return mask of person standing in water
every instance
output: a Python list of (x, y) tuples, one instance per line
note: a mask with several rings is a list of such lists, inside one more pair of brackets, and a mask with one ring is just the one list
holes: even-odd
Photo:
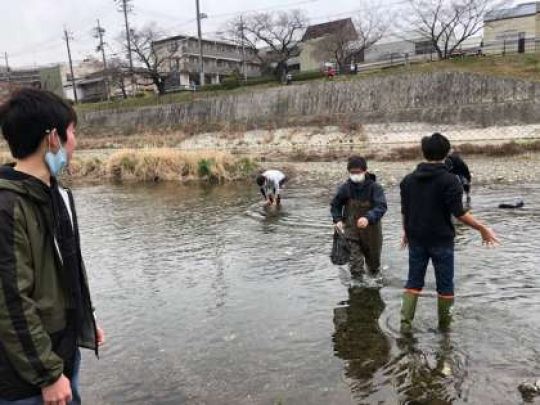
[(387, 203), (383, 188), (376, 180), (376, 176), (368, 172), (367, 162), (363, 157), (354, 155), (348, 159), (347, 169), (349, 173), (349, 179), (339, 187), (337, 192), (331, 203), (331, 213), (335, 226), (339, 232), (343, 232), (349, 244), (351, 252), (350, 261), (350, 270), (353, 277), (360, 278), (365, 274), (365, 264), (371, 277), (378, 277), (380, 273), (382, 244), (383, 240), (381, 220), (387, 210)]
[(256, 178), (256, 182), (260, 189), (260, 191), (266, 202), (266, 206), (270, 206), (275, 203), (278, 208), (281, 204), (281, 190), (288, 179), (284, 173), (278, 170), (268, 170), (260, 174)]
[(400, 184), (402, 217), (404, 231), (402, 239), (402, 248), (408, 247), (409, 257), (408, 278), (402, 298), (401, 317), (401, 330), (405, 333), (411, 333), (418, 297), (424, 286), (424, 280), (429, 260), (431, 260), (435, 271), (436, 285), (438, 296), (438, 323), (441, 330), (447, 330), (451, 322), (451, 309), (454, 303), (454, 245), (455, 231), (451, 216), (480, 232), (484, 244), (489, 246), (499, 244), (496, 234), (492, 230), (475, 219), (463, 206), (463, 189), (457, 177), (449, 172), (445, 163), (450, 147), (449, 139), (438, 133), (422, 138), (421, 145), (425, 161), (419, 164), (415, 171), (406, 176)]

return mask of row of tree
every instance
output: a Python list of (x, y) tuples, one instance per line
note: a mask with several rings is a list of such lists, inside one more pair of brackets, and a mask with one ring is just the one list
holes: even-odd
[[(390, 10), (378, 11), (366, 11), (353, 18), (356, 33), (353, 38), (349, 29), (345, 28), (336, 30), (322, 38), (317, 44), (314, 57), (321, 60), (335, 62), (342, 70), (352, 60), (358, 60), (364, 52), (374, 45), (388, 32), (413, 32), (426, 39), (440, 59), (447, 59), (469, 38), (478, 34), (483, 27), (484, 16), (496, 7), (500, 7), (500, 3), (493, 0), (408, 0), (408, 6), (397, 15)], [(287, 62), (297, 51), (298, 43), (308, 25), (308, 19), (303, 11), (297, 10), (274, 12), (260, 12), (234, 18), (227, 22), (224, 28), (225, 35), (228, 40), (241, 46), (252, 49), (265, 71), (270, 71), (278, 78), (283, 78), (287, 71)], [(163, 66), (175, 52), (173, 48), (170, 53), (157, 52), (154, 42), (164, 37), (154, 25), (139, 29), (130, 29), (129, 44), (123, 39), (124, 50), (131, 52), (138, 63), (137, 70), (150, 78), (160, 94), (164, 94), (166, 76)], [(121, 59), (113, 59), (109, 66), (111, 80), (119, 87), (126, 97), (125, 84), (128, 64)]]

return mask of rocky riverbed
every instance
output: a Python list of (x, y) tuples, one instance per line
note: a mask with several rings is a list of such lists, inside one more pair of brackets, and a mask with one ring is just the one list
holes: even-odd
[[(529, 153), (521, 155), (508, 157), (495, 157), (475, 156), (471, 157), (463, 156), (473, 174), (473, 184), (496, 184), (535, 183), (540, 182), (540, 153)], [(338, 180), (346, 175), (346, 162), (343, 160), (334, 162), (281, 163), (267, 163), (268, 167), (277, 167), (284, 166), (293, 172), (297, 176), (313, 178), (325, 178)], [(368, 161), (369, 170), (376, 174), (384, 185), (396, 185), (409, 172), (414, 169), (419, 161)]]

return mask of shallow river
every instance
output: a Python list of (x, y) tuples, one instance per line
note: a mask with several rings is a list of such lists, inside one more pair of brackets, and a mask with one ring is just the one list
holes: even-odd
[[(282, 212), (271, 216), (263, 213), (256, 188), (242, 185), (203, 188), (172, 185), (138, 186), (94, 186), (76, 188), (84, 250), (98, 316), (109, 335), (99, 361), (86, 352), (83, 367), (83, 393), (88, 404), (460, 404), (514, 404), (522, 401), (516, 386), (522, 381), (540, 378), (540, 192), (537, 185), (495, 186), (474, 190), (473, 212), (491, 224), (501, 237), (504, 245), (497, 249), (482, 248), (477, 232), (458, 228), (456, 281), (457, 289), (455, 320), (452, 333), (446, 336), (436, 332), (436, 303), (433, 273), (429, 271), (426, 291), (418, 306), (415, 341), (403, 341), (398, 333), (400, 296), (406, 272), (407, 255), (399, 249), (400, 225), (397, 187), (386, 190), (390, 209), (384, 220), (385, 243), (383, 257), (386, 286), (380, 290), (351, 286), (347, 269), (330, 264), (331, 229), (328, 203), (339, 179), (326, 182), (307, 178), (294, 180), (285, 192)], [(511, 200), (517, 195), (525, 196), (526, 209), (510, 211), (496, 209), (501, 201)]]

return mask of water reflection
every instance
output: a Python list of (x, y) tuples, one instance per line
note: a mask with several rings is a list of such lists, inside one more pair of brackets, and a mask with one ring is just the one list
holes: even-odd
[(377, 389), (374, 375), (389, 361), (390, 351), (390, 342), (379, 326), (378, 321), (385, 307), (384, 302), (381, 297), (379, 289), (354, 286), (348, 289), (349, 296), (348, 301), (342, 302), (339, 307), (335, 308), (333, 318), (335, 329), (333, 337), (335, 355), (346, 361), (345, 370), (345, 375), (349, 381), (353, 393), (361, 397), (367, 396)]
[[(520, 403), (519, 382), (538, 378), (540, 332), (538, 255), (540, 187), (520, 185), (478, 189), (475, 198), (475, 214), (495, 228), (505, 241), (501, 249), (483, 250), (478, 234), (458, 224), (456, 280), (458, 291), (453, 335), (443, 336), (431, 330), (436, 323), (433, 271), (428, 271), (426, 295), (417, 313), (415, 341), (399, 340), (399, 304), (408, 256), (398, 248), (401, 229), (398, 188), (388, 188), (389, 211), (384, 223), (385, 243), (383, 257), (387, 282), (383, 290), (342, 286), (351, 281), (329, 262), (331, 223), (327, 204), (334, 190), (327, 180), (290, 185), (280, 213), (264, 213), (257, 188), (242, 183), (210, 188), (169, 185), (122, 187), (89, 187), (77, 190), (84, 251), (98, 313), (111, 338), (98, 363), (86, 352), (82, 378), (86, 402), (93, 405), (142, 404), (325, 404), (503, 404)], [(518, 192), (527, 194), (527, 209), (502, 212), (496, 208), (503, 197)]]
[(466, 372), (466, 362), (461, 353), (457, 350), (449, 334), (438, 335), (438, 341), (434, 346), (422, 347), (414, 337), (404, 337), (397, 340), (397, 345), (400, 352), (388, 367), (389, 372), (394, 376), (398, 394), (401, 403), (410, 404), (432, 404), (449, 405), (454, 403), (462, 398), (463, 384)]

